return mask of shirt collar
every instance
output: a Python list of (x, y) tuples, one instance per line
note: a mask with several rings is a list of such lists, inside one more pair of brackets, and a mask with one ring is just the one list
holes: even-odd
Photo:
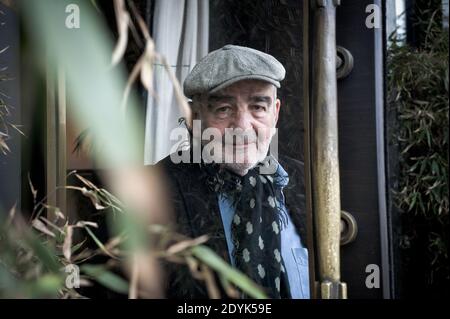
[(285, 169), (283, 168), (281, 164), (277, 161), (277, 168), (275, 173), (274, 174), (274, 184), (275, 184), (280, 187), (283, 188), (288, 185), (289, 181), (289, 176)]

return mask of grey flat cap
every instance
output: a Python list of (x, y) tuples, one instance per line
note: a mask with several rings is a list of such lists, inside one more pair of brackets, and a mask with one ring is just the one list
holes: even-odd
[(280, 83), (285, 77), (285, 69), (279, 61), (270, 55), (257, 50), (246, 47), (231, 45), (227, 45), (219, 49), (211, 52), (199, 61), (197, 65), (192, 70), (184, 81), (184, 93), (188, 98), (192, 98), (195, 94), (209, 93), (213, 93), (230, 85), (238, 81), (249, 79), (254, 79), (266, 81), (273, 84), (279, 89)]

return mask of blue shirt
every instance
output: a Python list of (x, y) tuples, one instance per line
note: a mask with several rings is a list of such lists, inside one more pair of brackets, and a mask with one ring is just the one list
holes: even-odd
[[(308, 252), (306, 248), (302, 246), (298, 233), (289, 215), (287, 213), (288, 218), (287, 225), (281, 229), (281, 253), (289, 282), (292, 299), (310, 299), (309, 283)], [(231, 237), (231, 224), (234, 216), (235, 208), (229, 199), (221, 193), (218, 197), (218, 201), (226, 238), (230, 261), (234, 266), (233, 254), (234, 246)], [(283, 187), (287, 185), (289, 181), (288, 175), (279, 163), (274, 177), (278, 184)], [(280, 204), (280, 208), (284, 210), (288, 213), (285, 205), (284, 194), (282, 197), (277, 199)]]

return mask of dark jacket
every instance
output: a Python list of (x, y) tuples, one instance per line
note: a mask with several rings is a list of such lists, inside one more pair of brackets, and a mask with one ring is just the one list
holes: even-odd
[[(209, 189), (202, 180), (202, 171), (199, 164), (193, 163), (184, 163), (174, 164), (169, 155), (156, 165), (165, 176), (170, 198), (174, 211), (176, 224), (176, 231), (192, 238), (208, 234), (210, 239), (204, 243), (229, 263), (229, 257), (226, 240), (216, 194)], [(306, 246), (306, 218), (303, 163), (292, 158), (280, 157), (279, 162), (289, 175), (289, 183), (284, 189), (286, 205), (292, 220), (298, 231), (304, 246)], [(169, 263), (164, 266), (167, 276), (167, 298), (208, 298), (204, 283), (193, 278), (187, 266)], [(224, 291), (222, 297), (225, 297)]]

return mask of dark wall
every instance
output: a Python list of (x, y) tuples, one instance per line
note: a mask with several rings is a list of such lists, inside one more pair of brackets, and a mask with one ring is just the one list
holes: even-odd
[(346, 78), (338, 81), (339, 156), (340, 160), (341, 194), (342, 209), (351, 213), (356, 219), (359, 230), (356, 240), (341, 248), (342, 280), (348, 284), (348, 298), (379, 298), (383, 297), (382, 288), (368, 289), (365, 284), (367, 274), (365, 271), (368, 264), (377, 264), (382, 271), (380, 225), (380, 214), (384, 214), (379, 207), (379, 196), (385, 196), (378, 193), (378, 157), (383, 155), (377, 151), (377, 102), (381, 97), (377, 93), (383, 83), (377, 83), (376, 70), (381, 71), (382, 65), (378, 65), (376, 54), (382, 54), (375, 46), (375, 33), (382, 30), (368, 29), (364, 23), (368, 14), (365, 11), (367, 6), (375, 1), (345, 0), (337, 9), (337, 44), (349, 50), (354, 58), (354, 68), (351, 74)]
[(246, 1), (224, 0), (211, 0), (210, 5), (210, 52), (227, 44), (247, 46), (270, 54), (277, 58), (286, 68), (286, 78), (281, 84), (281, 89), (277, 92), (282, 103), (278, 125), (279, 131), (279, 153), (303, 161), (303, 136), (304, 132), (303, 117), (303, 67), (302, 63), (303, 55), (303, 1), (284, 1), (280, 0), (270, 1)]

